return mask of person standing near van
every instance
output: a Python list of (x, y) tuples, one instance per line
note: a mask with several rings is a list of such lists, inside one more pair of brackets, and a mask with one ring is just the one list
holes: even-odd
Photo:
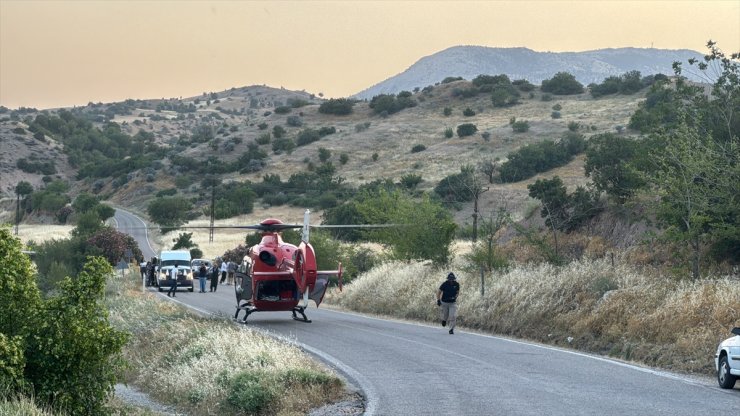
[(198, 270), (198, 274), (200, 286), (200, 293), (205, 293), (206, 283), (207, 278), (208, 274), (208, 271), (205, 265), (205, 263), (201, 263), (201, 264)]
[(219, 269), (215, 261), (213, 262), (210, 274), (211, 272), (211, 277), (210, 292), (216, 292), (217, 287), (218, 283), (219, 273)]
[(224, 284), (225, 283), (228, 271), (228, 266), (227, 262), (222, 259), (221, 262), (220, 266), (221, 276), (220, 284)]
[(176, 264), (170, 271), (170, 275), (172, 282), (172, 283), (167, 293), (168, 298), (169, 297), (176, 297), (178, 272), (178, 267)]
[(443, 327), (449, 323), (449, 334), (454, 334), (454, 330), (456, 322), (457, 308), (456, 301), (460, 286), (456, 279), (454, 273), (450, 272), (447, 277), (447, 279), (439, 288), (437, 292), (437, 304), (440, 308), (440, 314), (441, 322)]

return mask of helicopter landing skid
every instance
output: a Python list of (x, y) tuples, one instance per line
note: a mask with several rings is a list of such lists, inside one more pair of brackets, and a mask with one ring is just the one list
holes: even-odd
[[(306, 315), (305, 314), (305, 308), (303, 307), (295, 307), (292, 311), (292, 313), (293, 319), (300, 322), (311, 323), (312, 321), (308, 319)], [(302, 317), (302, 319), (298, 317), (296, 313), (300, 313)]]

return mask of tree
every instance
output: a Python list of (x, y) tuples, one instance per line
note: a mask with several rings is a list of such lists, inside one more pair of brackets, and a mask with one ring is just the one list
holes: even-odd
[(193, 233), (179, 233), (178, 237), (172, 240), (173, 243), (172, 250), (187, 249), (194, 248), (192, 247), (197, 247), (197, 244), (192, 241), (192, 237)]
[(103, 414), (107, 400), (112, 393), (118, 375), (125, 365), (120, 352), (128, 340), (128, 335), (111, 327), (108, 321), (108, 313), (103, 301), (106, 276), (111, 274), (112, 268), (103, 258), (91, 257), (76, 278), (65, 278), (59, 286), (59, 293), (45, 301), (38, 315), (55, 319), (40, 319), (33, 335), (28, 338), (26, 377), (33, 386), (36, 399), (48, 404), (61, 413), (73, 415)]
[(352, 113), (355, 101), (347, 98), (340, 98), (338, 99), (330, 99), (321, 104), (318, 111), (323, 114), (347, 115)]
[(584, 167), (586, 176), (591, 178), (597, 190), (604, 192), (620, 204), (622, 204), (644, 186), (644, 181), (639, 172), (633, 167), (632, 163), (640, 151), (640, 146), (637, 141), (609, 133), (594, 136), (590, 138)]
[(498, 167), (499, 158), (492, 159), (494, 160), (489, 159), (481, 162), (479, 166), (479, 170), (485, 175), (490, 185), (494, 182), (494, 177), (497, 171)]
[(132, 253), (134, 260), (143, 261), (144, 257), (136, 241), (129, 235), (118, 231), (110, 227), (103, 227), (87, 238), (86, 243), (88, 247), (87, 254), (94, 254), (103, 256), (108, 262), (112, 266), (116, 265), (120, 260), (125, 259), (126, 252)]
[(178, 227), (184, 222), (186, 214), (190, 209), (191, 205), (189, 201), (181, 197), (166, 197), (154, 200), (147, 206), (147, 211), (151, 219), (156, 223), (169, 229)]
[(543, 80), (541, 86), (541, 91), (558, 95), (570, 95), (583, 93), (584, 89), (582, 84), (576, 80), (572, 74), (565, 72), (558, 72), (550, 79)]
[[(740, 170), (736, 164), (739, 149), (736, 142), (723, 146), (707, 135), (701, 135), (694, 126), (681, 125), (678, 129), (661, 135), (660, 139), (665, 141), (666, 146), (650, 155), (655, 164), (655, 170), (647, 179), (660, 198), (657, 208), (658, 218), (666, 228), (667, 236), (673, 240), (686, 242), (691, 253), (691, 272), (694, 279), (701, 278), (701, 255), (704, 244), (712, 239), (713, 234), (729, 231), (728, 236), (738, 242), (738, 219), (740, 199)], [(735, 155), (728, 157), (728, 150)]]

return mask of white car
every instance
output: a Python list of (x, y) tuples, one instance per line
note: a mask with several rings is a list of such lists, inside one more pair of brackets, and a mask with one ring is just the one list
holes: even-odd
[(717, 370), (717, 378), (720, 387), (724, 389), (732, 389), (735, 385), (736, 380), (740, 377), (740, 327), (735, 327), (731, 332), (736, 335), (721, 342), (718, 347), (715, 357), (715, 367)]

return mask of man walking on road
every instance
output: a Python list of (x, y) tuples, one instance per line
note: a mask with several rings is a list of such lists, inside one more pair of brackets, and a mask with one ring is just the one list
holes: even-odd
[(454, 334), (454, 330), (456, 322), (457, 309), (456, 302), (457, 296), (459, 292), (460, 286), (456, 279), (454, 273), (450, 272), (447, 277), (447, 279), (439, 288), (437, 292), (437, 304), (440, 308), (440, 312), (441, 322), (443, 327), (449, 323), (449, 334)]
[(178, 266), (176, 264), (175, 267), (171, 269), (171, 280), (173, 281), (167, 293), (167, 296), (176, 297), (177, 285)]

